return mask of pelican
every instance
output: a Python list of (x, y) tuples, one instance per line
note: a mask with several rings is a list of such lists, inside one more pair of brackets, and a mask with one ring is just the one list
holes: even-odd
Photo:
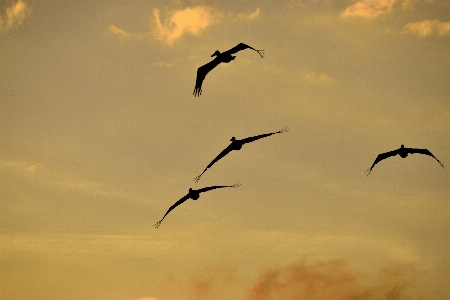
[(398, 155), (403, 158), (407, 158), (408, 154), (413, 154), (415, 153), (424, 154), (432, 157), (442, 166), (440, 167), (445, 168), (444, 164), (435, 157), (430, 151), (426, 149), (412, 148), (405, 148), (403, 144), (402, 144), (400, 148), (387, 152), (378, 155), (371, 167), (366, 171), (368, 177), (372, 170), (375, 165), (382, 160), (388, 158), (392, 156)]
[(248, 48), (253, 50), (257, 52), (263, 59), (264, 57), (264, 50), (257, 50), (243, 43), (239, 43), (238, 45), (222, 53), (217, 50), (210, 56), (212, 57), (216, 56), (212, 61), (198, 68), (195, 88), (193, 94), (195, 96), (200, 96), (203, 89), (201, 89), (203, 81), (208, 73), (218, 65), (221, 63), (228, 63), (235, 59), (235, 56), (231, 55)]
[(231, 141), (230, 145), (223, 150), (204, 170), (200, 175), (194, 178), (194, 181), (197, 182), (199, 181), (201, 177), (206, 171), (208, 169), (215, 163), (232, 151), (235, 150), (240, 150), (244, 144), (253, 142), (253, 141), (270, 136), (274, 134), (288, 132), (290, 128), (286, 127), (285, 126), (282, 130), (275, 132), (264, 134), (259, 135), (246, 138), (239, 140), (234, 137), (234, 136), (229, 140)]
[(154, 224), (154, 227), (157, 228), (161, 225), (161, 223), (171, 210), (172, 210), (176, 207), (184, 202), (189, 199), (195, 200), (199, 199), (200, 195), (200, 193), (208, 191), (219, 188), (231, 187), (235, 188), (240, 186), (240, 182), (236, 182), (234, 185), (230, 186), (211, 186), (203, 188), (196, 190), (189, 188), (189, 192), (183, 197), (170, 207), (165, 214), (162, 219)]

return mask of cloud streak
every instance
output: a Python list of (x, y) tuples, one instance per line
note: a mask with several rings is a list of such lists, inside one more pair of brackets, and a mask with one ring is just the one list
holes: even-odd
[(5, 18), (0, 16), (0, 33), (8, 31), (13, 28), (22, 25), (23, 21), (30, 13), (30, 9), (24, 1), (20, 0), (5, 9), (6, 14)]
[(374, 19), (383, 14), (389, 13), (392, 9), (393, 4), (398, 0), (362, 0), (346, 8), (346, 10), (340, 14), (340, 17), (344, 19), (349, 19), (357, 17), (364, 19)]
[(450, 35), (450, 22), (442, 22), (439, 20), (425, 20), (418, 22), (412, 22), (405, 25), (402, 31), (403, 34), (411, 33), (414, 34), (420, 38), (428, 37), (434, 35), (443, 36)]

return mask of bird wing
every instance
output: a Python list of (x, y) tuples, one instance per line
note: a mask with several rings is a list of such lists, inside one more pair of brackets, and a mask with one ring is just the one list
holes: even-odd
[(370, 168), (370, 169), (367, 170), (367, 176), (369, 175), (375, 165), (382, 160), (383, 160), (392, 156), (394, 156), (398, 154), (398, 149), (391, 151), (380, 154), (379, 154)]
[(200, 193), (215, 189), (220, 188), (231, 187), (233, 186), (208, 186), (210, 187), (206, 187), (198, 190), (199, 193), (200, 191)]
[(225, 156), (230, 152), (232, 151), (232, 142), (228, 147), (223, 150), (217, 157), (212, 160), (200, 175), (194, 178), (194, 181), (197, 182), (201, 179), (200, 178), (203, 174), (209, 168), (215, 163)]
[(168, 215), (170, 211), (190, 198), (189, 194), (188, 194), (179, 200), (169, 208), (161, 220), (154, 224), (155, 228), (158, 228), (166, 216), (167, 215)]
[(443, 163), (436, 158), (428, 149), (410, 148), (404, 148), (406, 149), (408, 153), (415, 154), (415, 153), (424, 154), (432, 157), (444, 168), (445, 168)]
[(198, 190), (196, 190), (200, 193), (215, 189), (220, 188), (231, 187), (235, 188), (240, 186), (240, 182), (238, 180), (234, 185), (228, 186), (214, 186), (206, 187)]
[(252, 47), (248, 45), (243, 43), (239, 43), (239, 44), (232, 48), (222, 53), (223, 54), (229, 55), (234, 54), (242, 50), (249, 49), (251, 49), (257, 52), (263, 59), (264, 50), (257, 50)]
[(215, 58), (215, 59), (204, 65), (198, 68), (197, 72), (196, 83), (195, 87), (194, 92), (193, 91), (194, 96), (200, 96), (202, 91), (202, 89), (201, 89), (203, 81), (208, 73), (213, 69), (219, 64), (222, 62), (217, 58)]

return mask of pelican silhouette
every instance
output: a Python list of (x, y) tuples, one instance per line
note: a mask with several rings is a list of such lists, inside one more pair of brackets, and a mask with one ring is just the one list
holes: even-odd
[(199, 181), (201, 177), (206, 171), (208, 169), (215, 163), (232, 151), (235, 150), (240, 150), (244, 144), (252, 142), (257, 140), (263, 138), (270, 136), (274, 134), (288, 132), (290, 128), (286, 127), (285, 126), (282, 130), (275, 132), (254, 136), (238, 140), (233, 136), (230, 141), (231, 141), (231, 144), (220, 153), (204, 170), (200, 175), (194, 178), (194, 181), (197, 182)]
[(423, 154), (433, 157), (442, 167), (443, 168), (445, 168), (444, 164), (435, 157), (430, 151), (426, 149), (412, 148), (405, 148), (403, 144), (402, 144), (400, 148), (387, 152), (378, 155), (374, 162), (370, 168), (370, 169), (366, 170), (368, 176), (376, 164), (382, 160), (388, 158), (392, 156), (398, 155), (403, 158), (407, 158), (408, 154), (412, 154), (416, 153)]
[(208, 73), (218, 65), (221, 63), (228, 63), (235, 59), (235, 56), (231, 55), (248, 48), (255, 51), (263, 58), (264, 50), (257, 50), (243, 43), (239, 43), (238, 45), (222, 53), (217, 50), (210, 56), (212, 57), (217, 56), (213, 60), (206, 64), (198, 68), (195, 88), (193, 94), (195, 96), (200, 96), (203, 90), (201, 89), (203, 81)]
[(196, 190), (189, 188), (189, 192), (183, 197), (170, 207), (165, 214), (162, 219), (154, 224), (154, 227), (157, 228), (161, 225), (161, 223), (164, 219), (169, 213), (172, 210), (176, 207), (184, 202), (189, 199), (195, 200), (199, 199), (200, 195), (200, 193), (208, 191), (219, 188), (231, 187), (235, 188), (240, 186), (240, 182), (236, 182), (234, 185), (230, 186), (212, 186), (203, 188)]

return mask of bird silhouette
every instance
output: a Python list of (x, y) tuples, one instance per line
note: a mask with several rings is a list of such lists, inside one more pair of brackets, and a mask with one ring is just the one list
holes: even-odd
[(195, 190), (191, 188), (189, 188), (189, 192), (183, 197), (170, 207), (165, 214), (162, 219), (154, 224), (154, 227), (157, 228), (161, 225), (161, 223), (164, 219), (169, 213), (171, 211), (176, 207), (183, 203), (184, 202), (189, 199), (195, 200), (199, 199), (200, 195), (200, 193), (220, 188), (231, 187), (235, 188), (240, 186), (240, 182), (236, 182), (234, 185), (228, 186), (211, 186)]
[(246, 138), (239, 140), (237, 139), (233, 136), (230, 141), (231, 141), (231, 144), (227, 147), (212, 161), (210, 163), (199, 176), (195, 177), (193, 181), (198, 182), (203, 174), (214, 164), (229, 153), (234, 150), (240, 150), (244, 144), (253, 142), (253, 141), (270, 136), (274, 134), (288, 132), (290, 128), (286, 127), (285, 126), (282, 130), (275, 132), (264, 134), (259, 135)]
[(402, 143), (401, 147), (395, 150), (389, 151), (378, 155), (371, 167), (367, 170), (366, 171), (368, 177), (376, 164), (382, 160), (383, 160), (392, 156), (398, 155), (403, 158), (405, 158), (410, 154), (416, 154), (414, 153), (424, 154), (432, 157), (443, 167), (441, 168), (445, 168), (444, 164), (435, 157), (430, 151), (426, 149), (412, 148), (405, 148), (403, 144)]
[(248, 48), (255, 51), (263, 58), (264, 50), (257, 50), (243, 43), (239, 43), (238, 45), (222, 53), (217, 50), (210, 56), (212, 57), (217, 56), (213, 60), (206, 64), (198, 68), (195, 88), (193, 94), (195, 96), (200, 96), (202, 92), (202, 85), (203, 81), (208, 73), (218, 65), (221, 63), (228, 63), (235, 59), (235, 56), (231, 55)]

